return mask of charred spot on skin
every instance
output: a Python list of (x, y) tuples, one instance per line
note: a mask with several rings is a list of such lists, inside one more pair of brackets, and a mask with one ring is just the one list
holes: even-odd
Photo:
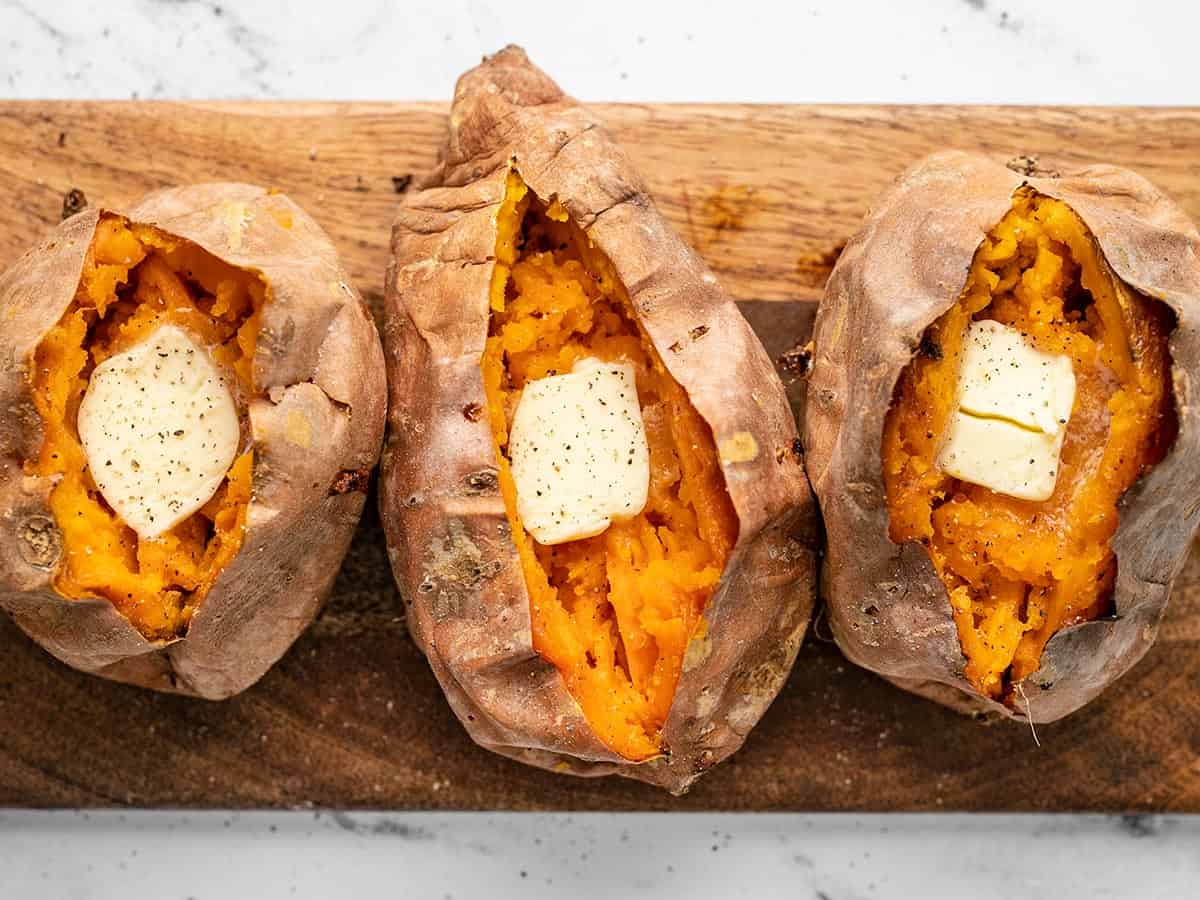
[(779, 449), (776, 455), (777, 462), (781, 464), (789, 459), (798, 464), (802, 464), (803, 460), (803, 444), (801, 438), (795, 437), (789, 447)]
[(1020, 155), (1009, 160), (1006, 164), (1007, 168), (1022, 175), (1031, 176), (1037, 169), (1037, 158), (1029, 155)]
[(1038, 157), (1030, 155), (1020, 155), (1008, 161), (1006, 167), (1019, 174), (1029, 177), (1036, 176), (1050, 178), (1056, 178), (1060, 177), (1059, 171), (1050, 169), (1040, 169)]
[(370, 477), (370, 468), (342, 470), (336, 475), (329, 489), (329, 495), (340, 495), (352, 492), (367, 493)]
[(464, 407), (462, 411), (464, 418), (471, 422), (476, 422), (480, 421), (482, 415), (483, 409), (481, 405), (477, 403), (470, 403)]
[(699, 325), (689, 330), (689, 336), (692, 341), (697, 341), (705, 336), (710, 331), (709, 326), (705, 325)]
[(391, 180), (394, 192), (397, 194), (403, 194), (408, 190), (412, 183), (414, 176), (410, 173), (398, 176), (392, 176)]
[(64, 195), (61, 212), (61, 220), (65, 221), (82, 211), (89, 205), (86, 196), (82, 190), (78, 188), (73, 188)]
[(674, 353), (678, 353), (681, 351), (682, 347), (681, 343), (678, 340), (669, 346), (669, 350)]
[(791, 382), (807, 378), (811, 374), (814, 350), (814, 343), (810, 341), (803, 345), (798, 345), (784, 352), (777, 361), (777, 365), (785, 379)]
[(918, 348), (918, 352), (925, 358), (933, 361), (937, 361), (943, 359), (943, 351), (941, 347), (930, 332), (926, 331), (922, 336)]
[(52, 568), (59, 560), (62, 550), (62, 537), (55, 523), (48, 517), (41, 515), (33, 515), (24, 520), (18, 530), (18, 547), (23, 560), (31, 566), (46, 569)]
[(471, 495), (488, 495), (496, 493), (498, 489), (498, 474), (493, 470), (481, 470), (467, 475), (464, 480), (466, 492)]

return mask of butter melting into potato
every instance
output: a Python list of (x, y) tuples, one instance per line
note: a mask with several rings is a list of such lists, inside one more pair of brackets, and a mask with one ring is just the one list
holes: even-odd
[(393, 259), (385, 298), (391, 399), (380, 503), (396, 578), (409, 605), (408, 624), (458, 715), (477, 743), (529, 763), (580, 776), (616, 773), (679, 791), (737, 749), (782, 685), (804, 634), (814, 598), (815, 510), (798, 453), (793, 419), (774, 368), (736, 307), (701, 261), (667, 226), (625, 158), (590, 112), (569, 99), (516, 48), (507, 48), (464, 76), (456, 89), (449, 141), (439, 170), (405, 198), (393, 231)]
[(373, 323), (320, 228), (284, 196), (245, 185), (214, 184), (159, 191), (125, 212), (97, 209), (77, 214), (0, 276), (0, 357), (15, 363), (0, 371), (0, 406), (20, 413), (5, 421), (0, 437), (0, 604), (32, 638), (61, 660), (84, 671), (157, 689), (219, 699), (241, 691), (262, 676), (315, 616), (335, 577), (365, 497), (339, 490), (345, 472), (369, 472), (381, 443), (385, 396), (381, 349)]
[(1105, 166), (1046, 176), (1019, 172), (968, 154), (943, 153), (923, 161), (899, 181), (852, 240), (832, 274), (815, 327), (815, 358), (805, 425), (809, 468), (829, 532), (825, 580), (832, 633), (848, 657), (905, 687), (961, 709), (1050, 722), (1080, 707), (1128, 669), (1148, 649), (1197, 524), (1200, 484), (1193, 476), (1200, 434), (1192, 398), (1200, 310), (1200, 236), (1179, 210), (1136, 174)]

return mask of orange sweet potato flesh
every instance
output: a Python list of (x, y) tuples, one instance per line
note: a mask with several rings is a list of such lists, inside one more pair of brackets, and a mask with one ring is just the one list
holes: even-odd
[[(965, 675), (976, 689), (994, 698), (1004, 698), (1012, 685), (1036, 671), (1047, 640), (1063, 627), (1108, 614), (1118, 562), (1108, 544), (1118, 527), (1118, 502), (1124, 492), (1168, 451), (1176, 433), (1167, 339), (1173, 323), (1166, 306), (1132, 292), (1113, 277), (1088, 230), (1067, 204), (1024, 188), (1015, 193), (1012, 209), (989, 233), (976, 253), (960, 301), (928, 328), (917, 356), (901, 377), (885, 423), (882, 454), (892, 541), (922, 543), (948, 592), (966, 663)], [(964, 330), (972, 319), (993, 319), (1019, 329), (1039, 350), (1070, 356), (1078, 385), (1053, 495), (1043, 502), (1021, 501), (944, 475), (934, 463), (954, 402)]]
[[(482, 367), (498, 461), (499, 481), (530, 596), (534, 649), (557, 667), (594, 731), (609, 747), (631, 761), (656, 756), (688, 644), (702, 626), (704, 609), (717, 585), (738, 533), (737, 519), (726, 489), (711, 431), (666, 369), (634, 318), (628, 296), (608, 263), (557, 202), (544, 203), (532, 195), (513, 171), (498, 218), (497, 262), (491, 290), (492, 319)], [(600, 536), (553, 546), (540, 546), (524, 531), (516, 510), (515, 489), (505, 454), (508, 430), (522, 387), (531, 380), (570, 370), (576, 360), (587, 356), (631, 362), (635, 368), (651, 459), (651, 480), (647, 505), (638, 517), (614, 524)]]
[(108, 599), (143, 635), (152, 640), (168, 640), (183, 635), (192, 616), (222, 570), (240, 549), (251, 488), (252, 451), (243, 452), (233, 463), (222, 486), (202, 509), (156, 540), (143, 540), (111, 510), (95, 486), (76, 428), (77, 413), (92, 369), (106, 358), (139, 342), (162, 323), (178, 324), (207, 343), (217, 361), (234, 371), (243, 397), (251, 393), (253, 357), (266, 288), (262, 279), (218, 260), (193, 245), (111, 214), (100, 220), (73, 304), (36, 347), (32, 392), (43, 424), (44, 438), (39, 457), (28, 464), (32, 475), (59, 476), (48, 503), (63, 537), (63, 557), (53, 587), (65, 598), (99, 597)]

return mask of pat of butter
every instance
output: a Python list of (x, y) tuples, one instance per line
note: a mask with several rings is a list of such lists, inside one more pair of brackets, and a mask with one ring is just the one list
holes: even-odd
[(952, 477), (1021, 499), (1036, 501), (1048, 499), (1052, 494), (1056, 483), (1059, 458), (1065, 431), (1052, 435), (1022, 428), (1001, 420), (980, 418), (960, 412), (952, 416), (946, 441), (939, 458), (939, 467)]
[(77, 427), (92, 476), (105, 500), (129, 527), (148, 540), (157, 537), (195, 513), (215, 494), (237, 454), (240, 443), (240, 425), (235, 402), (223, 375), (206, 351), (182, 329), (171, 325), (158, 327), (146, 340), (103, 361), (94, 369), (78, 412)]
[(538, 379), (526, 385), (513, 418), (508, 447), (517, 500), (517, 509), (526, 530), (542, 545), (552, 545), (594, 536), (606, 530), (614, 520), (627, 519), (639, 514), (647, 502), (650, 472), (648, 446), (637, 393), (634, 367), (626, 363), (608, 363), (590, 358), (578, 361), (570, 373)]
[(958, 409), (952, 416), (938, 460), (939, 467), (950, 476), (1023, 500), (1044, 501), (1054, 493), (1066, 427), (1074, 402), (1076, 384), (1069, 356), (1044, 353), (1030, 345), (1017, 330), (993, 321), (972, 322), (966, 336), (958, 383)]
[(959, 377), (959, 409), (977, 416), (1004, 419), (1024, 427), (1052, 435), (1064, 428), (1070, 416), (1075, 394), (1075, 380), (1070, 358), (1064, 355), (1041, 352), (1029, 344), (1018, 330), (992, 320), (983, 320), (970, 324), (965, 338)]

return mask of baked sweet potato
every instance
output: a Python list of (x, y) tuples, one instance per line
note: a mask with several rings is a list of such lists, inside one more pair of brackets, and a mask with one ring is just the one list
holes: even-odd
[[(285, 196), (242, 184), (206, 184), (155, 192), (125, 211), (88, 209), (69, 219), (0, 275), (0, 403), (6, 414), (0, 428), (0, 604), (29, 636), (60, 660), (83, 671), (146, 687), (218, 700), (241, 691), (263, 675), (315, 616), (334, 579), (364, 503), (366, 479), (381, 446), (386, 397), (382, 350), (374, 324), (320, 227)], [(186, 372), (216, 372), (206, 384), (224, 386), (175, 416), (175, 394), (163, 393), (157, 409), (144, 399), (179, 372), (164, 333), (183, 343)], [(154, 374), (121, 397), (120, 368), (150, 347), (157, 355)], [(133, 481), (153, 457), (168, 462), (151, 488), (123, 488), (114, 470)], [(165, 456), (111, 436), (126, 426), (136, 434), (160, 428), (142, 444), (168, 446)], [(214, 470), (210, 485), (194, 496), (175, 496), (205, 464)], [(232, 464), (213, 463), (221, 414), (231, 416), (225, 436)], [(168, 506), (178, 523), (149, 526)], [(113, 386), (102, 391), (100, 371)], [(117, 449), (101, 462), (99, 451)]]
[[(482, 746), (534, 765), (580, 775), (621, 774), (679, 791), (738, 747), (781, 687), (806, 630), (815, 594), (815, 507), (803, 471), (793, 419), (770, 359), (714, 276), (663, 220), (626, 159), (592, 113), (563, 94), (518, 48), (509, 47), (459, 79), (441, 164), (420, 189), (409, 192), (396, 220), (384, 306), (391, 406), (381, 474), (381, 511), (411, 630), (468, 733)], [(523, 389), (588, 357), (632, 366), (653, 469), (644, 510), (592, 536), (554, 545), (541, 545), (522, 524), (508, 441)]]
[[(1200, 515), (1200, 483), (1194, 478), (1200, 430), (1192, 394), (1200, 349), (1200, 235), (1180, 210), (1141, 177), (1110, 165), (1050, 171), (1025, 158), (1005, 166), (974, 155), (949, 151), (929, 157), (900, 178), (852, 239), (831, 275), (815, 327), (815, 356), (805, 420), (807, 463), (829, 536), (823, 583), (833, 635), (848, 657), (899, 685), (965, 712), (992, 713), (1039, 722), (1053, 721), (1083, 706), (1137, 662), (1151, 645)], [(1002, 464), (981, 470), (974, 483), (948, 475), (946, 449), (953, 417), (966, 408), (967, 336), (1005, 331), (1049, 365), (1054, 358), (1069, 360), (1075, 386), (1048, 497), (1033, 499), (981, 484), (1004, 473)], [(1011, 381), (1017, 361), (995, 361), (984, 382), (1010, 392), (999, 403), (1022, 395)], [(976, 447), (989, 460), (1003, 452), (985, 444)]]

